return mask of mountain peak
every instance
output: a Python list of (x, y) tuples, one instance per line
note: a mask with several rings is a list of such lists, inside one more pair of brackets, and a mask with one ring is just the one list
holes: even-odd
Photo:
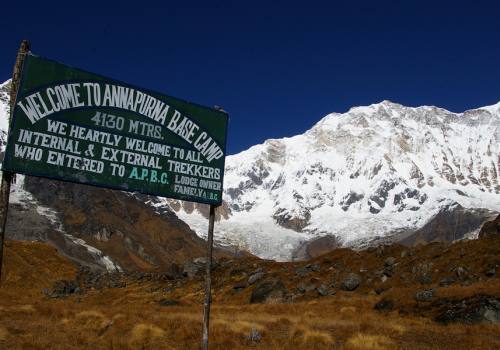
[(487, 106), (485, 106), (478, 109), (482, 110), (485, 110), (498, 117), (500, 117), (500, 101), (495, 104)]
[[(456, 113), (434, 106), (408, 107), (385, 100), (372, 105), (355, 107), (344, 113), (332, 113), (326, 116), (305, 133), (293, 137), (270, 140), (226, 159), (226, 167), (224, 199), (228, 209), (228, 218), (220, 221), (218, 239), (245, 247), (258, 256), (276, 259), (290, 259), (294, 251), (304, 241), (320, 236), (331, 235), (341, 244), (358, 246), (375, 239), (402, 239), (402, 235), (408, 237), (421, 229), (437, 216), (444, 220), (461, 208), (465, 211), (483, 208), (487, 213), (500, 210), (500, 190), (498, 158), (500, 154), (499, 144), (500, 120), (486, 111), (497, 110), (497, 105), (475, 110), (474, 114), (464, 118), (464, 113)], [(196, 220), (197, 214), (179, 212), (179, 216), (196, 230), (205, 231), (205, 220)], [(467, 229), (474, 230), (476, 226), (470, 224)], [(460, 238), (469, 232), (459, 232)]]
[(378, 103), (372, 104), (372, 106), (381, 107), (381, 106), (384, 107), (394, 108), (398, 107), (402, 107), (404, 106), (398, 103), (394, 102), (393, 102), (389, 100), (384, 100)]

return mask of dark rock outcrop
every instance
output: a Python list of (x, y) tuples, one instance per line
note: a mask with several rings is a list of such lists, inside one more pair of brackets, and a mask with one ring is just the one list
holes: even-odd
[(496, 324), (500, 323), (500, 298), (484, 295), (476, 295), (472, 297), (460, 300), (447, 299), (437, 301), (438, 305), (443, 311), (435, 318), (437, 322), (448, 323), (456, 322), (471, 323), (487, 322)]
[(467, 234), (480, 228), (483, 223), (491, 217), (493, 213), (489, 210), (485, 209), (471, 209), (465, 208), (458, 204), (450, 204), (442, 209), (437, 215), (421, 228), (415, 231), (398, 242), (407, 245), (415, 245), (420, 243), (441, 242), (451, 242), (461, 239)]
[(251, 294), (250, 303), (273, 303), (282, 302), (285, 296), (286, 292), (285, 287), (283, 283), (280, 279), (271, 279), (262, 282), (255, 286)]
[(498, 236), (500, 236), (500, 213), (494, 220), (488, 221), (483, 225), (479, 233), (479, 237)]

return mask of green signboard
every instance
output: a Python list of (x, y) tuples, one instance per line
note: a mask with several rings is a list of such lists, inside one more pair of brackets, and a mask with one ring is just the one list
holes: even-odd
[(28, 54), (25, 60), (19, 89), (10, 130), (3, 168), (7, 171), (117, 189), (216, 205), (221, 203), (228, 115), (222, 111), (205, 107), (80, 70), (49, 60)]

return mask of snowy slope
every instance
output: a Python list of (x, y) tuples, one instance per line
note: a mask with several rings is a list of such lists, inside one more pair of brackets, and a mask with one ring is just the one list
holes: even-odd
[[(500, 211), (499, 165), (500, 161), (500, 104), (460, 113), (454, 113), (432, 106), (412, 108), (387, 101), (364, 107), (356, 107), (343, 114), (331, 113), (303, 134), (288, 138), (270, 140), (226, 159), (225, 200), (230, 210), (227, 218), (216, 224), (216, 239), (241, 246), (264, 258), (287, 259), (302, 240), (324, 235), (334, 235), (346, 246), (373, 237), (414, 231), (422, 227), (445, 207), (485, 208), (494, 211)], [(202, 236), (206, 230), (206, 220), (198, 211), (190, 212), (180, 209), (177, 214)]]
[(9, 120), (9, 109), (8, 105), (10, 89), (10, 80), (0, 84), (0, 152), (3, 153), (5, 149), (6, 135), (7, 137), (6, 131), (8, 130), (9, 124), (8, 126)]

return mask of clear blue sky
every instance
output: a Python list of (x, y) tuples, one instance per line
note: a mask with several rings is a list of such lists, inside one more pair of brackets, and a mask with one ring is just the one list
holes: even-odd
[(400, 1), (231, 1), (171, 1), (155, 2), (126, 0), (113, 2), (102, 0), (98, 2), (88, 1), (11, 1), (2, 3), (1, 30), (0, 81), (10, 77), (20, 39), (30, 39), (33, 53), (67, 64), (208, 106), (221, 105), (231, 114), (227, 153), (236, 153), (268, 138), (277, 138), (302, 133), (329, 112), (345, 112), (350, 106), (371, 104), (386, 99), (408, 105), (434, 104), (454, 111), (461, 111), (500, 101), (500, 6), (497, 1)]

